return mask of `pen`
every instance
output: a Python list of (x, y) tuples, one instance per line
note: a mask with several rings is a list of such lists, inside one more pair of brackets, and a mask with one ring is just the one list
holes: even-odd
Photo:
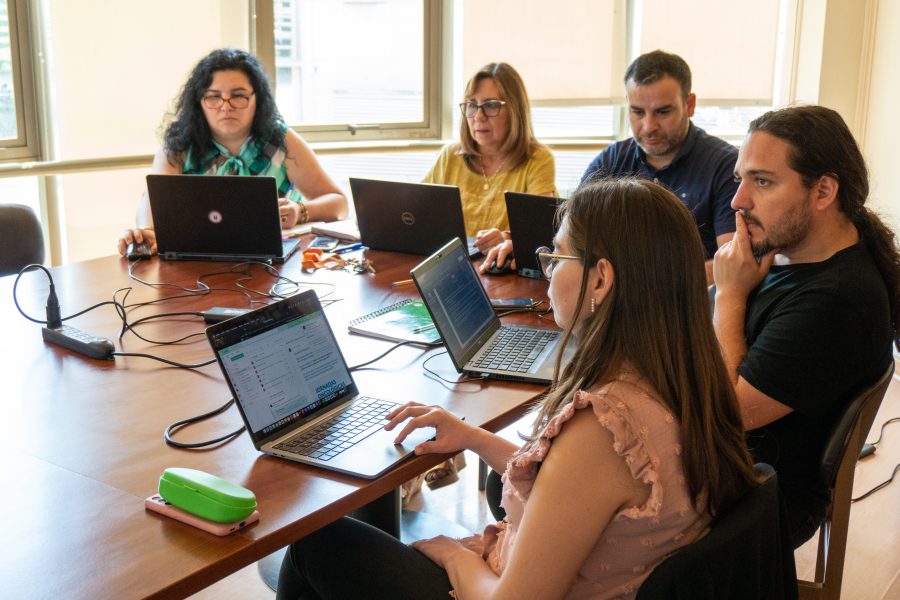
[(364, 248), (363, 243), (354, 243), (354, 244), (336, 249), (332, 252), (335, 254), (341, 254), (350, 252)]
[(412, 279), (408, 279), (406, 280), (402, 280), (393, 282), (391, 285), (392, 288), (397, 287), (413, 284), (414, 283)]
[(413, 333), (419, 333), (433, 329), (437, 326), (433, 323), (432, 324), (424, 325), (413, 329)]

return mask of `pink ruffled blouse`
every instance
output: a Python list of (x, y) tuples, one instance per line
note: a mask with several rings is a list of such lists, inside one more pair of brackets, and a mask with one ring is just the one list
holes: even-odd
[(650, 486), (650, 494), (644, 506), (626, 508), (614, 515), (581, 568), (566, 598), (633, 598), (644, 579), (665, 557), (699, 537), (709, 524), (708, 516), (697, 512), (690, 499), (682, 467), (679, 423), (646, 383), (633, 373), (624, 373), (595, 393), (577, 392), (572, 403), (550, 421), (537, 441), (526, 445), (512, 457), (503, 476), (503, 506), (507, 514), (506, 521), (487, 527), (482, 535), (483, 555), (490, 568), (499, 575), (507, 564), (539, 466), (549, 451), (553, 440), (575, 411), (590, 408), (600, 423), (613, 434), (615, 451), (624, 458), (634, 478)]

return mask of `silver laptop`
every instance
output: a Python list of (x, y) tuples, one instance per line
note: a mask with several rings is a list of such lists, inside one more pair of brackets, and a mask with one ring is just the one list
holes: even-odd
[[(411, 271), (412, 277), (446, 346), (449, 355), (457, 371), (470, 375), (546, 384), (552, 381), (557, 351), (563, 332), (558, 329), (518, 325), (502, 325), (494, 311), (464, 247), (458, 239), (454, 239)], [(569, 357), (568, 347), (563, 364)]]
[(481, 253), (474, 247), (474, 238), (467, 238), (459, 188), (455, 186), (352, 178), (349, 179), (362, 244), (372, 249), (427, 255), (431, 254), (447, 239), (456, 236), (466, 243), (470, 256), (476, 256)]
[(505, 197), (517, 274), (521, 276), (538, 279), (545, 279), (535, 256), (535, 250), (541, 246), (553, 247), (554, 236), (556, 232), (555, 219), (557, 208), (565, 200), (558, 198), (506, 191)]
[(267, 454), (365, 478), (375, 478), (410, 455), (416, 445), (434, 437), (432, 428), (416, 429), (400, 446), (392, 443), (400, 430), (384, 431), (384, 415), (397, 406), (399, 402), (360, 395), (315, 292), (310, 290), (209, 327), (207, 336), (256, 449)]
[(224, 176), (147, 174), (148, 193), (160, 257), (171, 260), (263, 261), (283, 262), (297, 249), (300, 240), (296, 238), (282, 239), (275, 178), (260, 176)]

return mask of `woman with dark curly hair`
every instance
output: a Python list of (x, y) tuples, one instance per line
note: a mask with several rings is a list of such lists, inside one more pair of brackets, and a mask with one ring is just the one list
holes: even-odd
[[(261, 176), (274, 176), (280, 197), (279, 207), (283, 229), (312, 220), (330, 221), (344, 218), (347, 213), (347, 200), (332, 179), (324, 172), (312, 151), (297, 133), (287, 127), (277, 109), (267, 75), (255, 57), (243, 50), (227, 48), (213, 51), (196, 65), (176, 102), (174, 117), (165, 130), (162, 146), (156, 154), (151, 173)], [(119, 254), (124, 254), (127, 244), (134, 240), (150, 242), (153, 253), (157, 251), (148, 199), (145, 193), (137, 211), (137, 228), (126, 231), (118, 244)]]

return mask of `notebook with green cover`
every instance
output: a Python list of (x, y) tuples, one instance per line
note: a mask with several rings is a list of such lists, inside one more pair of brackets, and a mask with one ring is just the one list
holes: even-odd
[(424, 303), (418, 299), (406, 299), (358, 318), (349, 323), (348, 330), (351, 332), (396, 342), (408, 341), (424, 343), (432, 343), (440, 339), (440, 335), (436, 328)]

